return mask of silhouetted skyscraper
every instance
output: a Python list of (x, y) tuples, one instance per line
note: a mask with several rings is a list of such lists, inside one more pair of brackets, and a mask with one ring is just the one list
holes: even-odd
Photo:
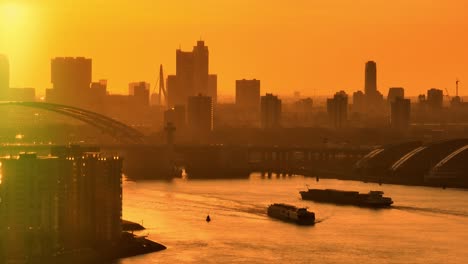
[(63, 58), (54, 58), (51, 62), (51, 81), (53, 85), (53, 89), (48, 89), (46, 92), (46, 100), (49, 102), (85, 107), (89, 106), (89, 99), (90, 97), (89, 90), (92, 78), (92, 60), (81, 57), (74, 58), (72, 57), (67, 57)]
[(213, 106), (211, 97), (199, 94), (198, 96), (189, 96), (187, 104), (187, 121), (188, 127), (193, 133), (198, 134), (205, 134), (209, 132), (213, 129)]
[(5, 100), (7, 100), (8, 95), (9, 83), (10, 74), (9, 69), (9, 65), (8, 58), (4, 55), (0, 54), (0, 101)]
[(372, 61), (368, 61), (365, 66), (365, 88), (366, 110), (367, 113), (372, 115), (379, 112), (383, 106), (383, 96), (377, 89), (377, 73), (376, 62)]
[(372, 95), (377, 92), (377, 74), (376, 63), (373, 61), (368, 61), (365, 66), (365, 93), (367, 96)]
[(260, 80), (252, 79), (254, 80), (248, 80), (245, 79), (241, 80), (236, 80), (236, 104), (239, 109), (249, 111), (253, 111), (258, 112), (260, 105)]
[(346, 122), (347, 122), (348, 104), (348, 98), (347, 94), (343, 91), (340, 91), (335, 94), (333, 98), (331, 98), (327, 99), (327, 110), (329, 117), (330, 122), (332, 126), (336, 128), (340, 128), (344, 127)]
[(272, 94), (267, 94), (261, 97), (261, 127), (265, 129), (269, 128), (273, 128), (280, 127), (282, 107), (282, 103), (280, 99)]
[(400, 87), (391, 87), (393, 88), (389, 88), (387, 99), (388, 102), (391, 103), (395, 102), (395, 101), (397, 97), (402, 98), (404, 98), (404, 88)]
[(427, 91), (427, 101), (426, 101), (429, 108), (429, 109), (433, 110), (437, 110), (435, 111), (442, 109), (443, 103), (443, 91), (438, 89), (433, 88)]
[(397, 96), (391, 103), (391, 127), (397, 130), (402, 131), (408, 129), (410, 122), (411, 103), (409, 99), (405, 99), (402, 97)]
[(185, 105), (189, 96), (194, 96), (201, 93), (211, 97), (215, 104), (217, 100), (217, 75), (209, 75), (209, 54), (208, 47), (204, 45), (204, 41), (198, 41), (192, 52), (186, 52), (179, 49), (176, 52), (176, 75), (169, 75), (167, 78), (167, 85), (169, 106), (173, 106), (177, 104), (183, 104)]

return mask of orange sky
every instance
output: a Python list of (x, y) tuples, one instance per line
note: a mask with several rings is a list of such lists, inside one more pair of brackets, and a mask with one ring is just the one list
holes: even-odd
[(234, 95), (235, 79), (256, 78), (262, 80), (262, 93), (271, 92), (290, 95), (296, 90), (305, 95), (329, 94), (339, 90), (350, 92), (363, 88), (364, 64), (367, 60), (376, 60), (378, 68), (378, 89), (386, 95), (390, 86), (403, 86), (410, 95), (422, 93), (431, 87), (448, 88), (451, 94), (455, 94), (454, 82), (457, 76), (461, 81), (461, 93), (468, 96), (468, 0), (462, 0), (214, 0), (153, 0), (113, 1), (93, 0), (74, 1), (66, 0), (17, 1), (0, 0), (0, 52), (9, 56), (11, 67), (11, 85), (15, 87), (36, 87), (38, 94), (44, 94), (44, 89), (50, 87), (50, 58), (58, 56), (85, 56), (93, 59), (93, 79), (107, 79), (112, 93), (126, 93), (128, 82), (144, 80), (154, 84), (159, 64), (164, 64), (166, 75), (175, 73), (175, 49), (191, 50), (196, 41), (202, 38), (210, 48), (210, 72), (218, 74), (218, 94)]

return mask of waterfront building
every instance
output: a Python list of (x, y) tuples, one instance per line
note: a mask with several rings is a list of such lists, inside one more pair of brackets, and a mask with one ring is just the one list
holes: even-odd
[(122, 191), (121, 181), (122, 167), (122, 159), (118, 157), (106, 157), (100, 154), (96, 148), (87, 149), (76, 147), (61, 147), (52, 149), (52, 156), (40, 157), (33, 153), (23, 153), (19, 155), (0, 159), (1, 167), (0, 202), (0, 228), (1, 250), (8, 259), (20, 260), (50, 256), (59, 252), (74, 251), (87, 248), (93, 248), (97, 245), (114, 245), (121, 237)]

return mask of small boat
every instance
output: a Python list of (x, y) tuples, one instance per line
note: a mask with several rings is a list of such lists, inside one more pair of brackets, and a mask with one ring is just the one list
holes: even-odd
[(284, 221), (291, 222), (301, 225), (311, 225), (315, 224), (315, 215), (313, 212), (309, 212), (306, 208), (299, 208), (292, 205), (283, 204), (279, 203), (276, 203), (269, 206), (267, 212), (270, 217), (276, 218)]
[(211, 220), (210, 216), (208, 215), (206, 218), (206, 222), (210, 222)]

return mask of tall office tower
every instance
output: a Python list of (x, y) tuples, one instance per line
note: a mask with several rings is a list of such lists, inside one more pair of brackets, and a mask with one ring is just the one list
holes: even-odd
[(353, 103), (352, 108), (353, 112), (358, 112), (360, 113), (365, 112), (366, 106), (366, 99), (365, 94), (361, 91), (357, 91), (353, 93)]
[(0, 159), (2, 165), (1, 169), (2, 179), (0, 194), (2, 201), (0, 205), (0, 246), (10, 260), (21, 259), (32, 259), (43, 256), (51, 256), (57, 253), (92, 247), (96, 245), (112, 245), (121, 238), (122, 189), (121, 185), (122, 161), (119, 157), (103, 157), (92, 149), (83, 149), (75, 147), (64, 147), (52, 150), (52, 156), (44, 157), (38, 157), (34, 154), (27, 153), (14, 157)]
[(267, 94), (261, 97), (261, 127), (265, 129), (272, 128), (276, 128), (280, 126), (281, 121), (282, 103), (280, 99), (272, 94)]
[(209, 52), (203, 41), (198, 41), (192, 52), (186, 52), (179, 49), (176, 52), (176, 75), (169, 75), (167, 78), (167, 85), (169, 106), (171, 107), (175, 105), (186, 105), (188, 96), (195, 96), (198, 94), (203, 94), (211, 97), (214, 103), (216, 103), (217, 97), (217, 75), (209, 75)]
[(206, 134), (210, 132), (213, 128), (213, 109), (212, 98), (209, 96), (205, 96), (200, 94), (196, 96), (189, 96), (187, 103), (187, 121), (188, 127), (193, 133), (198, 134)]
[(368, 61), (365, 66), (365, 92), (366, 96), (372, 95), (371, 96), (377, 92), (377, 74), (376, 63), (373, 61)]
[(442, 109), (443, 103), (443, 91), (438, 89), (433, 88), (427, 91), (427, 100), (426, 102), (429, 109), (437, 111)]
[(391, 87), (393, 88), (389, 88), (387, 99), (388, 103), (393, 103), (398, 97), (400, 98), (404, 98), (404, 88), (400, 87)]
[(347, 121), (348, 105), (348, 98), (347, 94), (343, 91), (340, 91), (335, 94), (333, 98), (331, 98), (327, 99), (327, 110), (329, 117), (330, 122), (332, 126), (336, 128), (340, 128), (344, 127)]
[(4, 55), (0, 54), (0, 101), (9, 99), (8, 98), (8, 91), (10, 87), (9, 86), (9, 77), (10, 79), (9, 65), (8, 58)]
[(366, 104), (366, 112), (372, 115), (380, 112), (379, 110), (384, 106), (383, 101), (383, 96), (377, 89), (377, 74), (376, 63), (373, 61), (368, 61), (365, 66), (365, 89), (364, 89)]
[(149, 92), (150, 88), (150, 84), (145, 82), (135, 82), (129, 84), (129, 95), (133, 96), (134, 100), (137, 105), (141, 107), (144, 106), (149, 106), (149, 102), (150, 98)]
[(89, 99), (90, 97), (89, 90), (92, 78), (92, 60), (81, 57), (74, 58), (72, 57), (66, 57), (64, 58), (54, 58), (51, 62), (51, 81), (53, 85), (53, 88), (46, 91), (46, 101), (51, 102), (82, 107), (87, 107), (89, 104)]
[(238, 109), (246, 111), (251, 111), (258, 112), (260, 107), (260, 80), (255, 79), (251, 80), (241, 79), (243, 80), (236, 80), (236, 97), (235, 101)]
[(391, 127), (399, 131), (403, 131), (408, 129), (410, 123), (410, 119), (411, 103), (409, 99), (405, 99), (402, 97), (396, 97), (391, 103), (391, 121), (390, 119)]

